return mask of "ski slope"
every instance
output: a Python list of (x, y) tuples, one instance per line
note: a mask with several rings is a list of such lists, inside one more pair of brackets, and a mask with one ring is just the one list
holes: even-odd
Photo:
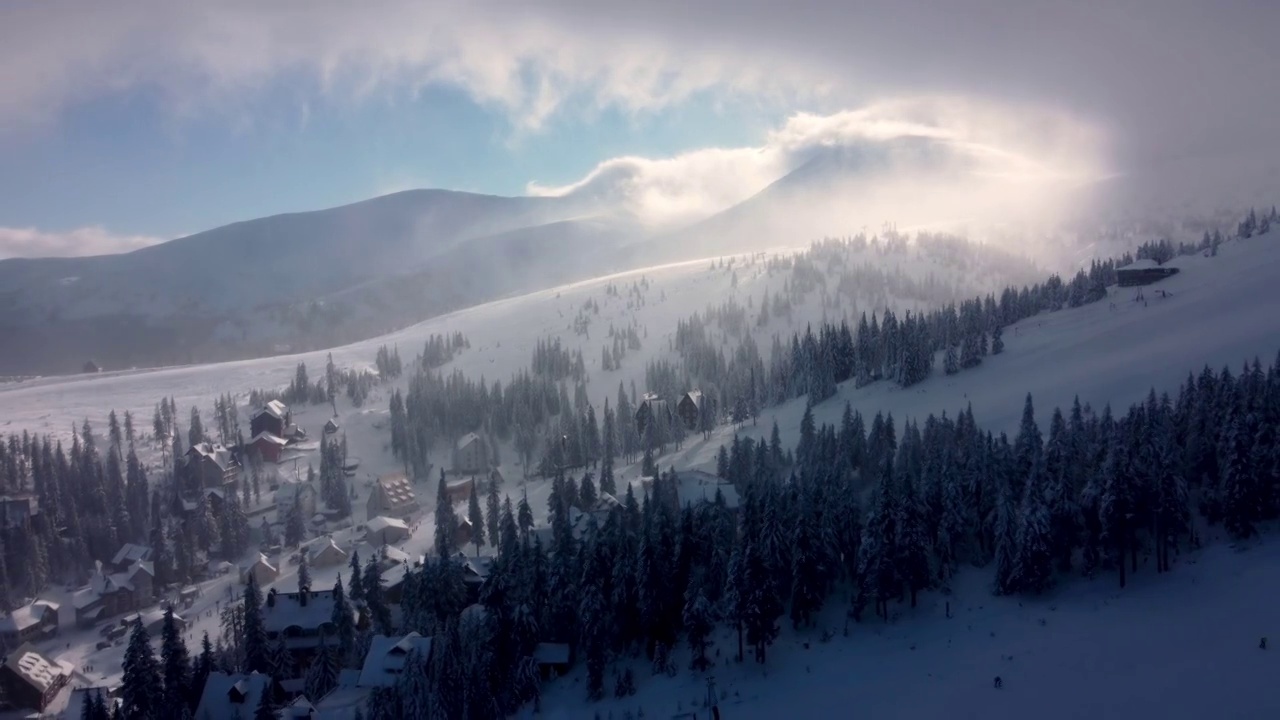
[[(1280, 695), (1273, 690), (1280, 671), (1280, 652), (1274, 646), (1280, 624), (1274, 601), (1280, 591), (1280, 544), (1273, 535), (1267, 543), (1239, 549), (1220, 542), (1177, 560), (1171, 574), (1139, 573), (1122, 593), (1112, 574), (1092, 581), (1066, 581), (1047, 596), (1034, 599), (1000, 598), (990, 594), (991, 574), (983, 569), (961, 572), (949, 598), (935, 593), (923, 595), (917, 610), (893, 604), (894, 622), (871, 620), (845, 626), (845, 604), (834, 597), (813, 631), (797, 634), (786, 624), (769, 652), (767, 665), (736, 661), (736, 636), (722, 631), (716, 639), (714, 676), (722, 720), (770, 720), (776, 718), (834, 718), (996, 720), (1061, 720), (1129, 718), (1261, 720), (1280, 716)], [(675, 655), (681, 671), (677, 677), (653, 676), (646, 662), (634, 665), (638, 694), (622, 700), (612, 697), (613, 680), (607, 676), (608, 698), (596, 704), (585, 703), (585, 678), (581, 670), (554, 682), (545, 693), (540, 717), (549, 720), (588, 718), (709, 718), (705, 675), (689, 673), (687, 649)], [(1270, 637), (1269, 651), (1258, 648), (1261, 637)], [(834, 634), (823, 643), (824, 629)], [(998, 675), (1004, 687), (993, 687)]]
[[(1264, 614), (1280, 586), (1276, 549), (1266, 545), (1239, 556), (1212, 546), (1192, 571), (1181, 562), (1175, 573), (1115, 597), (1110, 582), (1067, 584), (1051, 602), (1058, 610), (990, 598), (982, 572), (967, 574), (952, 602), (956, 618), (947, 621), (933, 596), (909, 623), (858, 626), (844, 639), (842, 610), (830, 608), (831, 643), (818, 643), (820, 632), (794, 638), (785, 632), (768, 665), (770, 681), (762, 684), (755, 666), (725, 668), (720, 688), (732, 688), (744, 702), (724, 717), (778, 717), (799, 699), (825, 716), (842, 716), (856, 706), (868, 717), (1024, 717), (1033, 706), (1043, 717), (1120, 716), (1114, 709), (1168, 708), (1165, 717), (1200, 717), (1220, 697), (1249, 698), (1257, 640), (1276, 616)], [(1041, 425), (1046, 427), (1053, 406), (1067, 407), (1075, 396), (1097, 408), (1140, 401), (1151, 387), (1168, 392), (1205, 364), (1237, 370), (1244, 358), (1271, 357), (1280, 347), (1280, 239), (1273, 234), (1224, 244), (1218, 257), (1178, 257), (1181, 274), (1145, 289), (1146, 302), (1135, 301), (1136, 290), (1112, 288), (1108, 301), (1031, 318), (1005, 330), (1006, 352), (952, 377), (940, 373), (907, 390), (883, 382), (856, 389), (847, 383), (814, 411), (819, 422), (837, 422), (846, 399), (864, 414), (891, 413), (898, 422), (972, 406), (980, 427), (1015, 432), (1026, 393), (1033, 393)], [(645, 363), (668, 355), (677, 321), (733, 297), (741, 304), (779, 290), (786, 277), (740, 261), (724, 270), (705, 259), (628, 272), (482, 305), (428, 321), (390, 335), (332, 350), (334, 362), (343, 367), (370, 367), (380, 344), (397, 345), (407, 364), (430, 335), (462, 331), (472, 345), (443, 368), (502, 382), (527, 367), (537, 341), (553, 335), (586, 357), (592, 401), (599, 405), (633, 382), (643, 392)], [(159, 449), (148, 437), (152, 408), (161, 397), (175, 397), (182, 429), (194, 404), (209, 424), (214, 397), (229, 392), (239, 396), (241, 423), (247, 425), (246, 394), (254, 388), (282, 388), (292, 379), (297, 362), (306, 362), (314, 378), (323, 369), (327, 353), (318, 353), (216, 364), (32, 380), (0, 386), (0, 433), (28, 431), (66, 439), (85, 417), (104, 434), (108, 409), (133, 411), (144, 460), (158, 461)], [(371, 478), (399, 467), (389, 451), (387, 396), (403, 379), (375, 389), (361, 409), (339, 397), (338, 418), (353, 457), (361, 458), (354, 520), (365, 522), (364, 504)], [(716, 450), (737, 432), (766, 435), (776, 419), (788, 447), (796, 441), (803, 399), (763, 411), (756, 426), (720, 426), (707, 441), (696, 436), (658, 460), (661, 466), (712, 468)], [(704, 695), (701, 678), (651, 679), (646, 668), (636, 674), (641, 695), (599, 706), (619, 719), (638, 702), (662, 718)], [(92, 651), (97, 634), (69, 629), (47, 650), (80, 666), (92, 663), (94, 683), (118, 679), (121, 648)], [(845, 311), (811, 299), (788, 320), (776, 318), (755, 331), (759, 345)], [(602, 372), (599, 357), (610, 324), (620, 328), (634, 323), (643, 330), (643, 349), (627, 355), (617, 371)], [(239, 590), (230, 577), (205, 582), (190, 645), (205, 631), (217, 637), (217, 608)], [(572, 676), (550, 685), (544, 709), (553, 717), (589, 717), (596, 707), (582, 707), (582, 688)], [(548, 482), (520, 480), (523, 470), (508, 463), (515, 453), (503, 448), (505, 492), (516, 499), (526, 492), (536, 516), (545, 516)], [(401, 549), (417, 556), (432, 547), (433, 484), (417, 486), (424, 516)], [(294, 406), (295, 421), (315, 437), (332, 413), (328, 406)], [(367, 559), (371, 551), (355, 528), (333, 532), (334, 541)], [(574, 334), (573, 320), (588, 299), (601, 305), (586, 335)], [(1264, 696), (1231, 717), (1274, 716), (1273, 697)], [(329, 587), (344, 568), (312, 569), (314, 586)], [(298, 471), (318, 462), (313, 443), (296, 452)], [(278, 589), (295, 590), (296, 567), (282, 564)], [(645, 280), (644, 304), (628, 306), (627, 289)], [(1212, 666), (1187, 683), (1189, 662)], [(996, 673), (1006, 678), (1006, 687), (996, 696), (989, 683)], [(618, 468), (619, 481), (635, 480), (638, 467)], [(1200, 663), (1200, 657), (1226, 657), (1244, 652), (1246, 659)], [(1176, 652), (1179, 643), (1202, 649), (1186, 660)], [(1187, 585), (1176, 593), (1154, 587), (1160, 583)], [(1115, 703), (1104, 707), (1084, 705), (1090, 697)], [(282, 463), (281, 473), (293, 473), (294, 463)], [(1078, 685), (1099, 691), (1063, 692)], [(622, 296), (604, 293), (612, 283)]]

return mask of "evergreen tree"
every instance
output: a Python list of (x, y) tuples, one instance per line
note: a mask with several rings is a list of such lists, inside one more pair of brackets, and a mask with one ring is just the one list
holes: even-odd
[(363, 580), (363, 585), (365, 596), (365, 605), (373, 624), (381, 634), (390, 635), (392, 628), (392, 619), (389, 607), (385, 598), (385, 590), (382, 584), (381, 575), (377, 565), (376, 558), (370, 558), (365, 568)]
[(139, 619), (133, 626), (123, 662), (123, 674), (120, 691), (121, 711), (124, 717), (145, 720), (159, 720), (163, 717), (164, 699), (160, 670), (153, 652), (147, 632)]
[(910, 595), (911, 607), (917, 607), (918, 592), (927, 587), (931, 577), (929, 551), (931, 545), (929, 532), (926, 526), (926, 509), (910, 474), (903, 472), (901, 482), (901, 497), (897, 505), (899, 516), (897, 523), (898, 537), (896, 543), (898, 552), (897, 559), (898, 573), (906, 585)]
[(311, 579), (308, 561), (308, 554), (305, 550), (301, 552), (301, 556), (298, 568), (297, 581), (297, 586), (300, 593), (308, 592), (311, 587)]
[(998, 323), (992, 332), (991, 353), (993, 355), (1001, 354), (1004, 350), (1003, 333), (1003, 329)]
[(479, 499), (475, 482), (473, 482), (471, 488), (468, 507), (468, 519), (472, 527), (472, 541), (475, 546), (477, 558), (479, 556), (480, 548), (484, 543), (486, 538), (485, 527), (485, 520)]
[(319, 649), (307, 671), (304, 680), (305, 695), (309, 698), (322, 698), (332, 690), (336, 685), (341, 668), (333, 648), (328, 643), (327, 638), (321, 636)]
[(712, 663), (707, 656), (707, 651), (711, 643), (709, 639), (714, 629), (715, 619), (711, 604), (706, 596), (702, 576), (698, 574), (686, 589), (682, 617), (686, 637), (693, 656), (690, 668), (697, 672), (706, 671)]
[[(340, 664), (345, 665), (352, 663), (352, 657), (356, 642), (356, 631), (354, 619), (349, 605), (344, 595), (341, 576), (336, 581), (333, 590), (333, 608), (330, 621), (333, 626), (337, 642), (336, 652)], [(353, 574), (352, 585), (356, 584)]]
[(348, 597), (354, 603), (359, 603), (363, 601), (365, 596), (361, 579), (361, 575), (363, 568), (360, 562), (358, 551), (353, 550), (349, 564)]
[(191, 666), (188, 651), (183, 640), (181, 631), (178, 627), (171, 607), (167, 607), (164, 613), (162, 629), (161, 664), (163, 675), (164, 698), (162, 703), (164, 717), (178, 717), (193, 695), (192, 688)]
[(273, 699), (273, 694), (267, 686), (261, 694), (259, 701), (254, 714), (254, 720), (277, 720), (277, 716)]
[(435, 512), (435, 548), (438, 557), (443, 558), (451, 556), (456, 548), (455, 540), (457, 529), (457, 521), (448, 492), (447, 486), (443, 469), (438, 483), (437, 504)]
[(1015, 584), (1014, 569), (1018, 554), (1018, 518), (1017, 507), (1013, 489), (1006, 473), (1002, 473), (997, 477), (996, 493), (997, 491), (994, 531), (995, 565), (995, 594), (1010, 594), (1018, 591)]
[(486, 500), (486, 526), (488, 543), (493, 547), (498, 547), (501, 521), (501, 509), (497, 483), (490, 480)]
[(202, 693), (208, 677), (211, 672), (215, 670), (215, 663), (214, 648), (207, 631), (202, 634), (201, 650), (192, 667), (191, 690), (191, 698), (198, 698)]
[(776, 638), (779, 630), (777, 622), (783, 611), (782, 601), (778, 596), (764, 554), (748, 539), (744, 555), (744, 582), (747, 589), (745, 604), (745, 619), (746, 639), (754, 648), (756, 661), (763, 664), (766, 660), (767, 649)]
[(254, 672), (268, 673), (270, 669), (270, 650), (262, 613), (262, 596), (254, 576), (250, 574), (243, 595), (243, 639), (244, 657), (241, 672), (248, 674)]
[(290, 547), (297, 547), (306, 539), (306, 525), (299, 497), (296, 493), (286, 515), (284, 533), (284, 543)]
[(1008, 586), (1015, 591), (1039, 593), (1049, 586), (1052, 578), (1052, 552), (1051, 521), (1039, 470), (1034, 468), (1027, 482), (1018, 519), (1016, 534), (1016, 554)]

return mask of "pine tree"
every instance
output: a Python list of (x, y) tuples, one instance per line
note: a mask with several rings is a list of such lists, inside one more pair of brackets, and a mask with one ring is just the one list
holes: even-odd
[(123, 717), (145, 720), (160, 720), (163, 716), (164, 699), (160, 673), (147, 632), (139, 619), (134, 625), (125, 653), (120, 693)]
[(244, 663), (240, 672), (247, 673), (258, 672), (267, 673), (270, 669), (270, 650), (262, 613), (262, 597), (255, 578), (250, 574), (243, 595), (243, 606), (244, 610), (243, 631)]
[(686, 635), (692, 654), (691, 669), (697, 672), (706, 671), (712, 663), (707, 656), (707, 651), (710, 645), (709, 639), (714, 628), (715, 617), (703, 587), (704, 582), (700, 574), (689, 585), (686, 591), (682, 617)]
[(481, 507), (475, 481), (471, 487), (468, 508), (468, 519), (472, 527), (472, 541), (475, 546), (477, 558), (486, 538), (485, 525), (485, 519)]
[(897, 506), (899, 517), (897, 523), (898, 536), (897, 541), (897, 561), (898, 573), (907, 586), (912, 609), (917, 606), (918, 593), (927, 587), (931, 578), (929, 548), (931, 544), (927, 527), (926, 508), (909, 473), (903, 472), (901, 476), (901, 496)]
[(162, 628), (161, 665), (163, 672), (164, 690), (163, 713), (164, 717), (178, 717), (192, 696), (192, 671), (188, 652), (177, 624), (171, 607), (166, 607)]
[(297, 582), (298, 592), (303, 593), (308, 592), (311, 587), (311, 579), (308, 560), (308, 552), (304, 550), (300, 554), (301, 556), (298, 567)]
[(322, 635), (320, 639), (320, 645), (316, 655), (306, 673), (304, 680), (305, 694), (310, 698), (322, 698), (336, 686), (340, 670), (340, 665), (335, 655), (334, 649), (329, 645), (327, 639)]
[(487, 538), (491, 547), (497, 547), (499, 543), (501, 519), (501, 509), (497, 483), (491, 480), (489, 484), (486, 500), (486, 522)]
[(363, 601), (365, 596), (361, 579), (361, 575), (363, 568), (360, 562), (358, 551), (353, 550), (349, 564), (348, 597), (354, 603), (359, 603)]
[(997, 324), (992, 332), (991, 353), (993, 355), (999, 355), (1004, 351), (1003, 332), (1003, 327)]
[(791, 543), (792, 547), (792, 570), (793, 586), (791, 590), (791, 617), (794, 628), (811, 626), (813, 615), (820, 611), (825, 595), (826, 572), (818, 546), (816, 518), (811, 506), (806, 502), (802, 512), (797, 516)]
[(1028, 480), (1018, 518), (1018, 526), (1016, 532), (1016, 553), (1011, 576), (1008, 585), (1013, 591), (1039, 593), (1050, 585), (1052, 578), (1052, 548), (1051, 521), (1039, 470), (1034, 468)]
[(1017, 543), (1018, 519), (1014, 491), (1009, 482), (1007, 475), (1003, 474), (997, 479), (996, 490), (997, 494), (994, 530), (995, 562), (995, 594), (1010, 594), (1016, 592), (1014, 577), (1014, 569), (1017, 557), (1018, 541)]
[(215, 668), (214, 648), (207, 631), (203, 633), (201, 644), (201, 651), (192, 666), (191, 691), (191, 698), (198, 698), (202, 693), (208, 677)]
[(435, 547), (438, 557), (443, 558), (451, 556), (456, 548), (455, 540), (457, 529), (457, 521), (448, 492), (447, 486), (443, 469), (438, 483), (437, 504), (435, 512)]
[(350, 663), (355, 645), (356, 631), (354, 619), (349, 605), (344, 595), (341, 576), (336, 581), (333, 590), (333, 608), (330, 621), (333, 626), (337, 642), (337, 654), (340, 664), (345, 665)]
[(277, 720), (277, 716), (274, 705), (273, 698), (273, 694), (268, 687), (264, 687), (254, 714), (254, 720)]
[(385, 598), (385, 591), (382, 585), (381, 575), (375, 558), (370, 558), (365, 568), (363, 580), (363, 585), (365, 596), (365, 605), (373, 623), (381, 634), (391, 634), (392, 617)]
[(745, 602), (745, 617), (746, 639), (754, 648), (756, 661), (762, 664), (766, 662), (767, 649), (776, 638), (779, 631), (777, 621), (783, 611), (783, 604), (776, 591), (774, 581), (770, 574), (764, 555), (753, 542), (748, 540), (744, 554), (745, 561), (744, 580), (747, 590)]
[(1246, 428), (1248, 423), (1235, 412), (1227, 423), (1219, 452), (1220, 457), (1219, 464), (1222, 470), (1221, 499), (1224, 526), (1232, 536), (1238, 539), (1247, 539), (1256, 533), (1255, 522), (1260, 499), (1256, 487), (1255, 474), (1251, 459), (1250, 437)]
[(285, 518), (284, 539), (285, 544), (290, 547), (297, 547), (306, 539), (306, 525), (299, 497), (296, 493)]

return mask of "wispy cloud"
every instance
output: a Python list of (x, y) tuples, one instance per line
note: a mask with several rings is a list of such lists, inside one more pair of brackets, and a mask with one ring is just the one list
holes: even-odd
[[(797, 113), (768, 133), (761, 144), (747, 147), (701, 149), (666, 158), (622, 157), (604, 160), (579, 181), (556, 187), (530, 182), (526, 190), (533, 195), (556, 196), (573, 195), (619, 203), (643, 219), (658, 226), (693, 222), (745, 199), (825, 150), (861, 148), (876, 166), (865, 173), (883, 185), (914, 159), (904, 156), (904, 141), (924, 140), (934, 149), (931, 180), (941, 182), (945, 173), (962, 170), (969, 203), (976, 202), (979, 193), (989, 198), (994, 184), (1022, 201), (1105, 176), (1105, 135), (1099, 128), (1065, 114), (957, 98), (903, 98), (832, 114)], [(930, 199), (918, 195), (917, 204), (928, 204)]]
[(19, 257), (68, 257), (113, 254), (126, 252), (163, 242), (164, 238), (134, 235), (116, 235), (100, 227), (85, 227), (61, 233), (41, 231), (33, 228), (20, 228), (0, 227), (0, 259)]

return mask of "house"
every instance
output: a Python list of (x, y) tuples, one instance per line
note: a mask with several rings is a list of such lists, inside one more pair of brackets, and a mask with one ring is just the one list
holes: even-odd
[(60, 607), (57, 603), (46, 601), (37, 601), (18, 608), (0, 618), (0, 645), (7, 647), (15, 647), (23, 643), (46, 640), (57, 635), (59, 627), (59, 619), (58, 612)]
[(270, 562), (266, 555), (260, 553), (257, 558), (241, 569), (241, 582), (247, 585), (251, 575), (260, 588), (275, 581), (280, 574), (278, 568)]
[(454, 537), (454, 542), (457, 547), (463, 547), (471, 543), (475, 530), (469, 518), (465, 517), (457, 517), (456, 521)]
[(103, 705), (110, 714), (119, 701), (116, 697), (117, 689), (107, 686), (96, 686), (92, 687), (76, 687), (70, 694), (67, 705), (61, 716), (62, 720), (81, 720), (85, 715), (85, 704), (101, 698)]
[(281, 720), (310, 720), (320, 717), (315, 706), (304, 696), (298, 695), (287, 705), (279, 711), (278, 716)]
[(5, 657), (0, 665), (0, 685), (9, 704), (15, 707), (43, 712), (69, 680), (74, 670), (70, 663), (53, 661), (40, 654), (30, 643), (24, 643)]
[(27, 529), (39, 513), (39, 505), (37, 496), (31, 493), (0, 495), (0, 528), (15, 530)]
[[(270, 641), (282, 640), (287, 648), (294, 653), (307, 654), (319, 647), (322, 634), (332, 639), (337, 629), (332, 624), (334, 602), (333, 591), (281, 592), (273, 589), (267, 593), (263, 609), (263, 623)], [(353, 621), (359, 621), (359, 612), (353, 608)]]
[(653, 393), (646, 393), (641, 400), (635, 414), (635, 420), (638, 431), (642, 437), (651, 423), (658, 422), (660, 427), (671, 420), (671, 410), (668, 402)]
[(418, 652), (425, 662), (429, 660), (432, 646), (432, 638), (423, 637), (414, 631), (402, 637), (376, 635), (371, 638), (370, 645), (357, 682), (358, 687), (372, 688), (393, 686), (404, 669), (410, 654)]
[(468, 501), (475, 484), (475, 478), (467, 478), (450, 482), (446, 482), (446, 492), (450, 502), (455, 504)]
[(325, 435), (332, 435), (337, 433), (341, 428), (334, 418), (330, 418), (324, 425), (323, 431)]
[(275, 683), (270, 676), (256, 672), (249, 674), (228, 674), (220, 672), (211, 672), (208, 676), (195, 715), (195, 720), (252, 720), (264, 693), (276, 693)]
[(402, 473), (393, 473), (380, 477), (375, 483), (367, 504), (367, 517), (372, 518), (382, 515), (404, 519), (421, 510), (407, 476)]
[(338, 546), (331, 537), (327, 537), (322, 540), (313, 543), (309, 551), (308, 562), (312, 568), (321, 568), (338, 566), (346, 563), (349, 558), (349, 553)]
[(153, 552), (150, 547), (129, 543), (124, 543), (117, 552), (110, 563), (112, 569), (116, 572), (126, 572), (136, 563), (140, 561), (151, 561)]
[(676, 412), (687, 429), (694, 430), (699, 426), (703, 398), (700, 390), (694, 389), (684, 394), (678, 402)]
[(238, 482), (241, 466), (229, 449), (217, 443), (201, 442), (190, 447), (186, 454), (187, 462), (186, 469), (189, 488), (192, 492), (203, 490), (234, 488)]
[(402, 550), (393, 546), (388, 545), (382, 547), (377, 551), (378, 563), (377, 563), (380, 573), (384, 573), (397, 567), (406, 566), (413, 562), (412, 556)]
[(569, 645), (564, 643), (542, 643), (536, 644), (532, 658), (538, 667), (540, 675), (544, 681), (561, 676), (568, 671), (571, 657)]
[(365, 541), (375, 547), (383, 545), (394, 545), (410, 537), (410, 530), (406, 522), (397, 518), (391, 518), (384, 516), (378, 516), (369, 520), (366, 525)]
[(1120, 287), (1128, 287), (1148, 285), (1178, 273), (1178, 267), (1163, 266), (1150, 259), (1139, 259), (1125, 266), (1116, 268), (1117, 281)]
[(285, 438), (289, 436), (286, 430), (292, 423), (292, 417), (290, 409), (282, 402), (278, 400), (272, 400), (254, 412), (250, 419), (250, 437), (257, 437), (260, 433), (267, 432), (278, 437)]
[(73, 597), (77, 625), (90, 626), (102, 619), (133, 612), (152, 603), (155, 599), (154, 584), (154, 565), (149, 561), (138, 561), (125, 572), (109, 573), (99, 569), (90, 579), (89, 585), (76, 593)]
[(489, 457), (486, 444), (475, 432), (469, 432), (457, 441), (455, 448), (453, 467), (455, 473), (479, 473), (487, 469)]
[(264, 461), (278, 464), (287, 441), (282, 437), (268, 431), (264, 431), (253, 436), (247, 445), (250, 451), (257, 454)]

